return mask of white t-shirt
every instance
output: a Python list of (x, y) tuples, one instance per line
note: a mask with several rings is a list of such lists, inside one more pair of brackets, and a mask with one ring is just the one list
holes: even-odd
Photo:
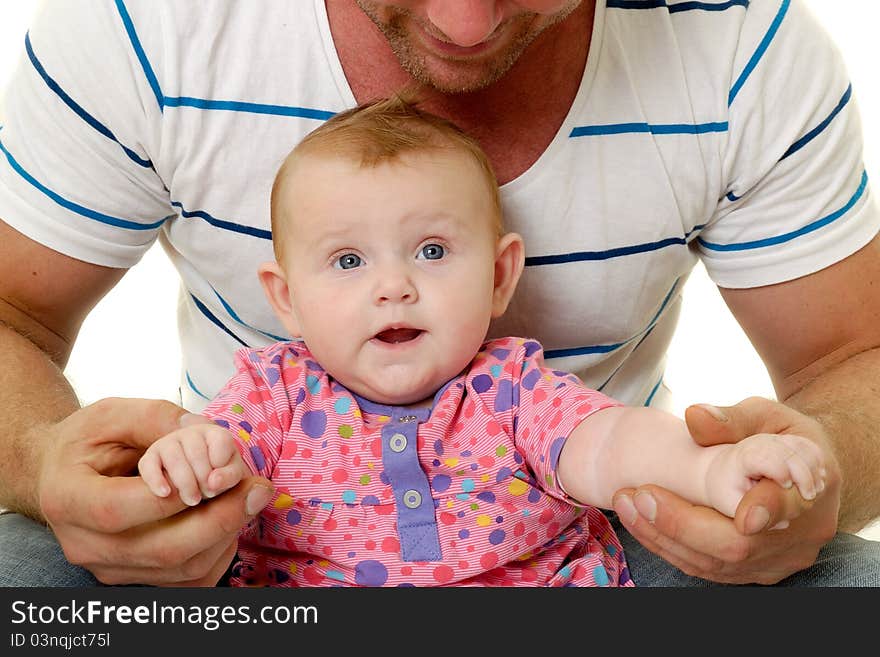
[[(552, 143), (531, 168), (501, 188), (507, 226), (525, 237), (527, 264), (510, 311), (492, 327), (492, 335), (525, 335), (543, 342), (550, 367), (575, 372), (590, 386), (629, 404), (662, 404), (665, 353), (679, 313), (681, 289), (698, 256), (718, 285), (742, 289), (789, 280), (826, 267), (864, 246), (880, 229), (880, 216), (866, 184), (859, 119), (840, 55), (798, 0), (743, 0), (669, 3), (598, 0), (587, 66), (575, 101)], [(332, 43), (323, 0), (181, 2), (177, 0), (124, 0), (96, 3), (57, 0), (47, 4), (28, 35), (28, 50), (8, 90), (0, 139), (0, 217), (27, 236), (74, 258), (113, 267), (132, 267), (158, 236), (183, 279), (179, 320), (183, 355), (181, 391), (184, 406), (198, 411), (233, 372), (233, 350), (287, 337), (262, 294), (256, 275), (257, 264), (272, 258), (268, 198), (275, 170), (292, 147), (324, 119), (356, 104)]]

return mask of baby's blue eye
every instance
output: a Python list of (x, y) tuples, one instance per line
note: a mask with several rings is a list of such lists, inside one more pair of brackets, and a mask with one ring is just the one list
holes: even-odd
[(362, 264), (362, 260), (358, 255), (351, 253), (343, 255), (336, 259), (334, 266), (344, 270), (353, 269), (360, 266)]
[(445, 253), (445, 249), (442, 245), (436, 244), (427, 244), (421, 249), (420, 256), (429, 260), (438, 260), (444, 257)]

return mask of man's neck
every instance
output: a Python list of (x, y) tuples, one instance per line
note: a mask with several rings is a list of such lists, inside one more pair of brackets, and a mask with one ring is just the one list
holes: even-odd
[[(427, 110), (446, 117), (480, 141), (495, 166), (500, 182), (504, 183), (520, 174), (537, 159), (553, 138), (569, 110), (580, 85), (590, 45), (595, 5), (594, 0), (585, 1), (564, 20), (541, 33), (502, 78), (484, 89), (470, 93), (448, 94), (432, 89), (425, 89), (421, 105)], [(412, 83), (412, 78), (401, 66), (383, 35), (352, 0), (326, 0), (331, 30), (346, 77), (358, 102), (389, 95)]]

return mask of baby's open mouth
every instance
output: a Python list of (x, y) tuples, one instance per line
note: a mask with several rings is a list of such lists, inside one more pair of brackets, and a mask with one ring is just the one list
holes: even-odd
[(417, 338), (423, 331), (419, 329), (409, 328), (391, 328), (378, 333), (374, 338), (386, 343), (394, 344), (411, 341)]

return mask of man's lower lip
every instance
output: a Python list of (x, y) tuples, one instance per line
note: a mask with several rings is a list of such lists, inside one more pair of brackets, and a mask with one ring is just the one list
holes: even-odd
[(475, 56), (483, 53), (491, 47), (495, 37), (489, 39), (473, 46), (462, 46), (452, 43), (440, 40), (430, 34), (420, 26), (417, 28), (420, 30), (427, 45), (434, 50), (446, 55), (456, 57), (464, 57)]

